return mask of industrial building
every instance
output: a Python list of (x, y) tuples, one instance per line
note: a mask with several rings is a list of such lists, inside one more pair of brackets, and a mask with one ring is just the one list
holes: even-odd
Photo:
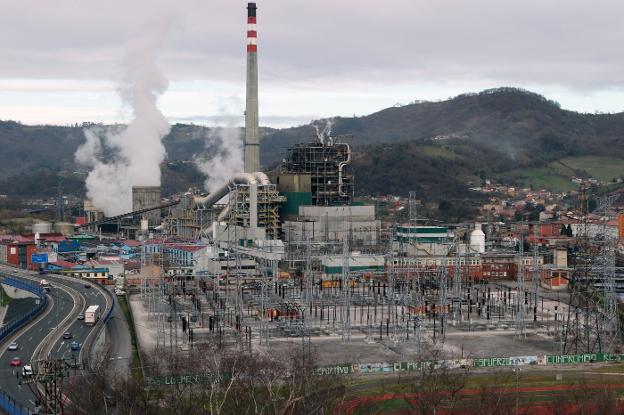
[(279, 188), (289, 175), (303, 175), (310, 180), (309, 188), (311, 193), (311, 199), (312, 205), (321, 206), (331, 206), (351, 203), (353, 199), (353, 177), (351, 170), (352, 150), (348, 143), (335, 142), (333, 137), (327, 136), (317, 142), (298, 144), (286, 150), (286, 154), (280, 169), (280, 175), (286, 175), (285, 179), (279, 178), (276, 182)]
[[(449, 330), (474, 332), (476, 320), (479, 329), (502, 331), (514, 326), (519, 339), (528, 330), (555, 338), (536, 317), (540, 288), (554, 289), (564, 286), (572, 274), (565, 249), (539, 245), (539, 237), (532, 241), (533, 252), (523, 252), (527, 236), (523, 225), (506, 233), (495, 245), (488, 227), (474, 224), (428, 226), (413, 215), (403, 223), (380, 222), (375, 206), (358, 204), (354, 199), (351, 146), (328, 133), (285, 149), (282, 164), (269, 174), (260, 170), (259, 145), (257, 10), (255, 3), (247, 4), (247, 60), (244, 150), (244, 171), (234, 174), (226, 183), (207, 194), (189, 193), (162, 202), (158, 186), (133, 186), (133, 212), (106, 219), (90, 202), (85, 201), (86, 226), (95, 224), (105, 236), (103, 225), (110, 226), (110, 235), (141, 239), (141, 248), (128, 253), (127, 264), (141, 270), (125, 279), (139, 288), (151, 321), (158, 321), (157, 343), (165, 345), (165, 318), (181, 311), (197, 318), (207, 313), (220, 334), (227, 332), (238, 348), (265, 345), (275, 337), (301, 336), (303, 343), (318, 335), (348, 343), (352, 336), (371, 344), (389, 338), (394, 343), (416, 344), (430, 334), (444, 337)], [(8, 241), (0, 246), (0, 260), (24, 265), (37, 247)], [(84, 254), (101, 258), (89, 264), (101, 272), (107, 261), (97, 247), (83, 248)], [(184, 277), (184, 290), (197, 294), (190, 304), (185, 295), (176, 300), (176, 277)], [(540, 319), (561, 321), (558, 312), (542, 309)], [(66, 266), (62, 271), (92, 278), (91, 271)], [(67, 252), (68, 259), (88, 265), (86, 258)], [(177, 341), (177, 330), (169, 325), (169, 342)], [(604, 231), (597, 223), (594, 235)], [(215, 335), (210, 328), (206, 336)]]
[[(137, 211), (156, 207), (161, 204), (161, 191), (160, 186), (132, 186), (132, 210)], [(160, 214), (160, 210), (152, 210), (141, 214), (141, 220), (147, 220), (147, 225), (152, 227), (160, 224), (161, 220)]]
[(380, 221), (375, 218), (375, 206), (307, 206), (301, 205), (299, 209), (299, 214), (297, 220), (284, 222), (283, 229), (284, 239), (286, 243), (293, 241), (304, 241), (308, 239), (315, 242), (342, 241), (347, 239), (351, 247), (364, 246), (373, 246), (378, 244), (381, 225)]

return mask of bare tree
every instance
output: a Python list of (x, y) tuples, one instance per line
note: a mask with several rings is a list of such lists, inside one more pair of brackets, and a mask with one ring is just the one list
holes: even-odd
[(419, 414), (434, 414), (442, 408), (450, 413), (460, 397), (461, 392), (465, 387), (467, 378), (469, 374), (469, 365), (463, 365), (459, 362), (455, 365), (444, 359), (442, 349), (434, 345), (429, 347), (425, 352), (426, 359), (423, 363), (421, 370), (412, 375), (410, 380), (411, 390), (404, 398), (410, 407), (410, 413)]
[(117, 379), (112, 376), (112, 372), (103, 366), (96, 371), (86, 374), (77, 382), (70, 395), (71, 405), (68, 414), (109, 414), (113, 406), (120, 414), (140, 414), (149, 413), (167, 415), (194, 414), (327, 414), (344, 396), (345, 388), (340, 378), (329, 379), (313, 375), (311, 358), (304, 361), (297, 353), (275, 355), (267, 353), (251, 353), (247, 351), (218, 350), (212, 344), (205, 344), (188, 351), (176, 353), (162, 351), (146, 355), (143, 360), (145, 369), (150, 379), (167, 379), (166, 385), (159, 382), (143, 383), (133, 379)]
[(465, 413), (473, 415), (498, 415), (515, 414), (515, 400), (511, 399), (510, 390), (504, 386), (514, 384), (513, 375), (507, 372), (500, 371), (489, 374), (483, 381), (479, 382), (476, 393), (470, 395), (465, 405), (467, 406)]
[(556, 394), (551, 401), (549, 407), (550, 412), (554, 415), (588, 415), (593, 414), (610, 415), (621, 414), (624, 408), (619, 403), (616, 391), (607, 385), (597, 384), (590, 384), (585, 379), (570, 386), (570, 389), (563, 390)]

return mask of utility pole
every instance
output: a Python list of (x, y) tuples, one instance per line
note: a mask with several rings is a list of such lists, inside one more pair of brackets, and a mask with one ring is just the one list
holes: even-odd
[(60, 222), (64, 221), (64, 207), (63, 203), (62, 184), (62, 179), (59, 178), (57, 188), (57, 199), (56, 203), (57, 213), (57, 220)]
[(531, 302), (532, 307), (534, 307), (534, 314), (537, 309), (540, 280), (540, 272), (539, 255), (538, 238), (539, 234), (538, 227), (539, 224), (534, 224), (534, 233), (533, 256), (533, 271), (532, 275)]
[[(64, 395), (63, 391), (64, 379), (70, 377), (70, 369), (74, 367), (74, 372), (82, 366), (76, 362), (75, 356), (70, 359), (44, 359), (33, 362), (33, 374), (32, 378), (26, 378), (25, 381), (32, 392), (35, 396), (37, 401), (43, 405), (46, 414), (60, 415), (64, 413)], [(43, 393), (37, 386), (37, 382), (43, 385)]]
[(460, 241), (459, 237), (456, 233), (455, 238), (455, 249), (456, 253), (455, 262), (455, 269), (453, 277), (453, 289), (452, 293), (453, 309), (453, 320), (456, 324), (460, 322), (461, 316), (462, 299), (461, 298), (461, 284), (462, 280), (461, 275), (461, 264)]
[[(348, 228), (343, 236), (342, 259), (342, 292), (343, 306), (342, 337), (343, 342), (350, 341), (350, 312), (351, 292), (349, 284), (350, 282), (349, 276), (350, 250), (349, 241), (347, 237)], [(348, 224), (345, 222), (344, 226), (347, 228)]]
[(444, 338), (446, 334), (447, 324), (447, 303), (448, 305), (447, 292), (448, 278), (447, 273), (446, 264), (442, 263), (440, 270), (439, 287), (439, 302), (440, 308), (439, 312), (440, 320), (440, 335)]
[(516, 309), (516, 337), (525, 337), (524, 304), (525, 297), (524, 280), (524, 222), (520, 222), (519, 248), (517, 266), (517, 286)]

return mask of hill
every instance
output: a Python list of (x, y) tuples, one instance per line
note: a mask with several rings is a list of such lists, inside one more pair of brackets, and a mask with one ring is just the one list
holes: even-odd
[[(587, 175), (607, 182), (624, 176), (624, 114), (585, 114), (564, 110), (556, 103), (534, 93), (514, 88), (499, 88), (474, 94), (465, 94), (441, 102), (419, 102), (390, 108), (362, 117), (337, 117), (332, 119), (334, 135), (346, 135), (345, 141), (353, 144), (357, 194), (404, 194), (415, 189), (423, 198), (440, 199), (460, 199), (474, 196), (466, 189), (486, 177), (498, 179), (508, 183), (564, 190), (571, 188), (570, 177)], [(79, 195), (84, 192), (84, 175), (75, 164), (74, 155), (77, 147), (84, 141), (83, 126), (27, 126), (11, 121), (0, 122), (0, 193), (33, 196), (54, 196), (59, 177), (63, 179), (64, 189)], [(201, 184), (204, 178), (192, 163), (183, 163), (206, 151), (212, 131), (208, 128), (194, 125), (175, 124), (164, 141), (168, 156), (163, 168), (163, 193), (167, 194)], [(264, 166), (274, 166), (280, 161), (280, 149), (315, 138), (314, 126), (310, 125), (278, 130), (262, 129), (261, 159)]]
[[(596, 178), (607, 182), (624, 176), (624, 114), (585, 114), (564, 110), (556, 103), (534, 93), (514, 88), (498, 88), (475, 94), (464, 94), (449, 100), (438, 102), (420, 102), (399, 107), (388, 108), (368, 116), (347, 118), (337, 117), (332, 120), (334, 134), (349, 134), (344, 140), (353, 144), (356, 154), (354, 165), (357, 174), (357, 191), (366, 194), (390, 193), (403, 194), (414, 189), (425, 197), (468, 197), (467, 186), (478, 184), (481, 178), (493, 178), (511, 184), (549, 188), (556, 191), (564, 191), (575, 187), (570, 180), (574, 176)], [(267, 162), (276, 162), (279, 153), (277, 149), (315, 135), (313, 126), (308, 125), (274, 132), (263, 139), (262, 154)]]

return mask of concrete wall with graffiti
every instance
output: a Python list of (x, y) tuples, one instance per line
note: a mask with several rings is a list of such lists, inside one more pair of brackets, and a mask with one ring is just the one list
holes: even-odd
[(429, 367), (464, 368), (472, 367), (477, 368), (500, 367), (508, 366), (513, 367), (531, 365), (555, 365), (578, 364), (617, 361), (624, 361), (624, 354), (609, 354), (598, 353), (594, 354), (560, 355), (520, 356), (463, 359), (418, 361), (363, 363), (355, 363), (321, 367), (314, 369), (314, 374), (326, 376), (354, 375), (377, 373), (387, 373), (408, 371), (419, 371)]

